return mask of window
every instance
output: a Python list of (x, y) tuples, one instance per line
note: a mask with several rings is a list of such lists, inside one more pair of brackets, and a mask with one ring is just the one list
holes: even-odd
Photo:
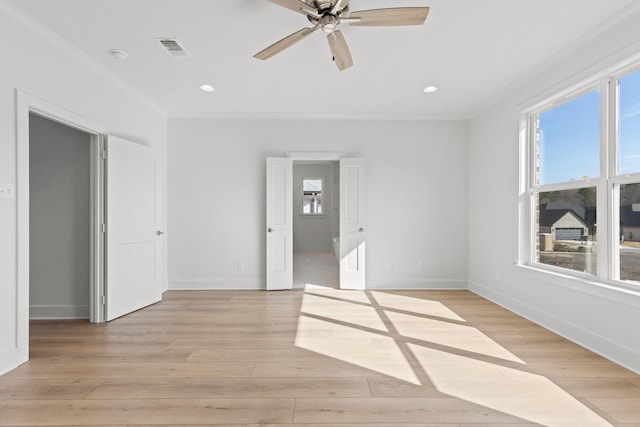
[(314, 215), (323, 214), (323, 180), (320, 178), (303, 178), (303, 186), (302, 184), (303, 191), (302, 202), (303, 208), (302, 212), (305, 214)]
[(626, 184), (620, 186), (620, 248), (619, 253), (620, 279), (640, 282), (640, 183)]
[(640, 285), (640, 71), (636, 70), (611, 73), (584, 85), (580, 89), (549, 100), (527, 113), (527, 181), (526, 203), (530, 226), (523, 228), (523, 263), (551, 270), (556, 270), (571, 274), (586, 275), (608, 281), (636, 286)]

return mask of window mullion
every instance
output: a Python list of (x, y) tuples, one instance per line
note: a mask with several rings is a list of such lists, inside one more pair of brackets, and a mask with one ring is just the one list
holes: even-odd
[(614, 103), (612, 87), (612, 81), (607, 78), (601, 80), (600, 85), (601, 90), (600, 105), (600, 173), (601, 179), (597, 187), (597, 244), (600, 250), (597, 251), (597, 274), (601, 279), (606, 280), (610, 279), (614, 270), (611, 242), (612, 231), (612, 224), (610, 220), (610, 209), (611, 193), (610, 189), (611, 167), (611, 162), (612, 158), (609, 146), (609, 142), (611, 139), (611, 123), (610, 108)]
[(610, 233), (608, 240), (607, 252), (609, 256), (608, 265), (609, 270), (608, 279), (613, 280), (620, 280), (620, 246), (619, 242), (620, 230), (620, 186), (616, 179), (619, 169), (619, 86), (618, 79), (609, 79), (609, 98), (607, 143), (609, 160), (607, 165), (608, 167), (607, 184), (607, 199), (608, 229)]

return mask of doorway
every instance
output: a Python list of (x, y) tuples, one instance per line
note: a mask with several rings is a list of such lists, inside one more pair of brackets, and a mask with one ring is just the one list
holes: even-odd
[[(293, 226), (294, 222), (293, 161), (297, 160), (316, 161), (339, 161), (339, 238), (334, 246), (338, 247), (339, 283), (340, 289), (365, 289), (366, 203), (365, 178), (365, 163), (363, 158), (351, 158), (343, 157), (338, 153), (287, 153), (287, 157), (267, 157), (266, 164), (266, 290), (292, 289), (293, 285)], [(309, 194), (299, 195), (310, 200), (303, 200), (303, 207), (311, 212), (317, 208), (318, 201), (314, 198), (318, 183), (309, 187)], [(309, 181), (318, 181), (313, 178)]]
[(29, 319), (90, 319), (91, 272), (92, 268), (91, 232), (93, 225), (91, 215), (92, 196), (91, 181), (91, 151), (92, 139), (90, 134), (31, 112), (29, 118), (29, 229)]
[(339, 229), (340, 214), (339, 179), (339, 161), (315, 161), (293, 160), (293, 288), (303, 288), (308, 285), (336, 288), (340, 288), (338, 259), (339, 249), (336, 244), (340, 236)]
[[(161, 258), (164, 232), (159, 228), (162, 221), (160, 176), (158, 161), (151, 147), (107, 134), (105, 127), (83, 116), (31, 95), (17, 91), (17, 248), (16, 347), (10, 353), (17, 366), (29, 360), (29, 326), (31, 307), (30, 300), (31, 244), (30, 122), (41, 117), (84, 134), (89, 137), (89, 176), (84, 175), (89, 184), (89, 286), (88, 319), (97, 323), (108, 321), (159, 301), (162, 297)], [(67, 315), (61, 317), (87, 317), (86, 308), (67, 308)], [(49, 202), (44, 201), (39, 209), (46, 210)], [(43, 192), (49, 197), (56, 194), (47, 190)], [(79, 295), (77, 301), (86, 301), (84, 295)], [(78, 273), (79, 278), (85, 276), (87, 270)], [(85, 237), (77, 238), (86, 242)], [(49, 305), (60, 305), (56, 302)]]

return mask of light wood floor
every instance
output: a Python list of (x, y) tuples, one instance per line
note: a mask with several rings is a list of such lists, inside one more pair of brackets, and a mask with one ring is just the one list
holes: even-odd
[(640, 377), (467, 291), (357, 292), (310, 286), (303, 290), (273, 292), (259, 291), (169, 291), (160, 303), (107, 324), (95, 325), (80, 321), (39, 321), (31, 324), (31, 361), (0, 378), (0, 425), (232, 425), (457, 426), (640, 426)]

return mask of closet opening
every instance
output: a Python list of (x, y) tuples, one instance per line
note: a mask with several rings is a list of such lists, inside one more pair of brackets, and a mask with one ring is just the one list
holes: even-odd
[(95, 248), (95, 171), (94, 157), (98, 151), (99, 138), (95, 135), (30, 111), (29, 119), (29, 320), (58, 320), (81, 319), (96, 321), (98, 313), (94, 313), (94, 279), (96, 275)]

